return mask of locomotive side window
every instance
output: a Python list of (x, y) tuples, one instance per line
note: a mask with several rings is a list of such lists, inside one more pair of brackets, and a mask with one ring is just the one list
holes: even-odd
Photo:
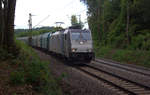
[(65, 41), (67, 39), (67, 35), (65, 33)]

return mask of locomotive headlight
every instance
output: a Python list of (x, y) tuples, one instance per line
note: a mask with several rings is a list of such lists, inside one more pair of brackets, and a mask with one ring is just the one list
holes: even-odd
[(92, 52), (92, 49), (89, 49), (86, 51), (91, 52)]
[(72, 47), (72, 52), (74, 52), (78, 49), (73, 48)]
[(83, 41), (81, 41), (80, 43), (82, 46), (83, 42)]

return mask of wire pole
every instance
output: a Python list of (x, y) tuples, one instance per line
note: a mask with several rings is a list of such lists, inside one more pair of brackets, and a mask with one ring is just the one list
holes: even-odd
[(29, 25), (28, 23), (29, 27), (29, 32), (32, 32), (32, 16), (30, 12), (29, 14), (29, 20), (28, 21)]
[(79, 16), (79, 23), (81, 23), (81, 15), (77, 15)]
[(80, 17), (77, 19), (79, 19), (79, 23), (81, 23), (81, 15), (76, 15)]
[(31, 45), (32, 41), (31, 43), (32, 39), (32, 15), (33, 14), (29, 13), (29, 18), (28, 22), (29, 28), (29, 36), (28, 41), (29, 39), (29, 45)]

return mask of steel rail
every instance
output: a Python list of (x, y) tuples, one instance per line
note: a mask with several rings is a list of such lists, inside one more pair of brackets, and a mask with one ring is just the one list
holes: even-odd
[[(121, 82), (129, 83), (129, 85), (127, 86), (132, 86), (133, 85), (138, 88), (143, 89), (144, 92), (142, 93), (146, 93), (150, 94), (150, 87), (146, 86), (142, 84), (140, 84), (136, 82), (130, 80), (119, 76), (115, 74), (111, 73), (107, 71), (102, 70), (93, 66), (86, 64), (85, 63), (85, 67), (87, 67), (91, 69), (93, 69), (99, 72), (101, 72), (105, 74), (115, 78), (119, 80), (121, 80)], [(84, 72), (85, 73), (86, 73), (91, 76), (103, 81), (121, 90), (129, 94), (130, 95), (137, 95), (137, 92), (133, 90), (132, 92), (131, 88), (129, 91), (129, 87), (124, 87), (118, 85), (114, 82), (113, 82), (101, 77), (94, 74), (79, 67), (75, 67), (78, 69)]]
[[(98, 60), (96, 60), (92, 62), (97, 62), (102, 64), (111, 66), (122, 69), (135, 73), (143, 75), (150, 77), (150, 74), (142, 72), (143, 71), (133, 70), (134, 69), (138, 69), (136, 68), (131, 67), (127, 68), (129, 67), (119, 64), (118, 66), (118, 64), (114, 64), (114, 65), (111, 63)], [(134, 68), (132, 69), (128, 69), (130, 68)], [(120, 65), (120, 66), (119, 67), (119, 65)]]
[(85, 66), (89, 67), (101, 72), (105, 73), (114, 77), (117, 77), (118, 78), (126, 81), (134, 84), (139, 86), (148, 90), (150, 90), (150, 87), (136, 82), (130, 80), (119, 76), (115, 74), (111, 73), (107, 71), (102, 70), (93, 66), (85, 64)]
[(120, 90), (128, 94), (129, 95), (135, 95), (137, 94), (124, 88), (119, 86), (114, 83), (107, 80), (98, 76), (94, 74), (92, 74), (92, 73), (78, 67), (76, 67), (77, 69), (95, 78), (99, 80), (103, 81), (103, 82), (115, 87)]

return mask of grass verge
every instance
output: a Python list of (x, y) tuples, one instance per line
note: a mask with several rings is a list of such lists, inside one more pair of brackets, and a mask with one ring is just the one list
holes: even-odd
[(96, 57), (100, 58), (104, 58), (109, 59), (123, 63), (133, 64), (142, 66), (147, 67), (149, 67), (150, 69), (150, 51), (135, 50), (121, 49), (116, 49), (106, 46), (100, 46), (102, 47), (95, 46), (95, 51)]
[[(17, 57), (9, 53), (8, 52), (1, 49), (0, 50), (0, 62), (5, 64), (4, 65), (8, 64), (6, 65), (8, 66), (4, 66), (5, 68), (9, 70), (8, 77), (8, 81), (9, 87), (16, 88), (14, 87), (24, 88), (32, 90), (33, 94), (31, 95), (61, 95), (62, 93), (61, 89), (58, 84), (56, 80), (53, 77), (50, 72), (48, 64), (50, 63), (48, 62), (41, 61), (37, 55), (32, 48), (29, 47), (25, 44), (19, 41), (16, 41), (17, 47), (21, 48), (17, 50), (19, 50), (19, 54)], [(13, 91), (9, 91), (13, 94), (18, 95), (17, 92), (17, 90), (11, 90)], [(23, 94), (28, 93), (25, 95), (30, 95), (27, 89)], [(0, 67), (0, 71), (2, 70)], [(5, 79), (7, 78), (6, 76)], [(4, 69), (3, 71), (5, 71)], [(21, 91), (20, 89), (19, 91)], [(2, 64), (1, 65), (2, 67)]]

